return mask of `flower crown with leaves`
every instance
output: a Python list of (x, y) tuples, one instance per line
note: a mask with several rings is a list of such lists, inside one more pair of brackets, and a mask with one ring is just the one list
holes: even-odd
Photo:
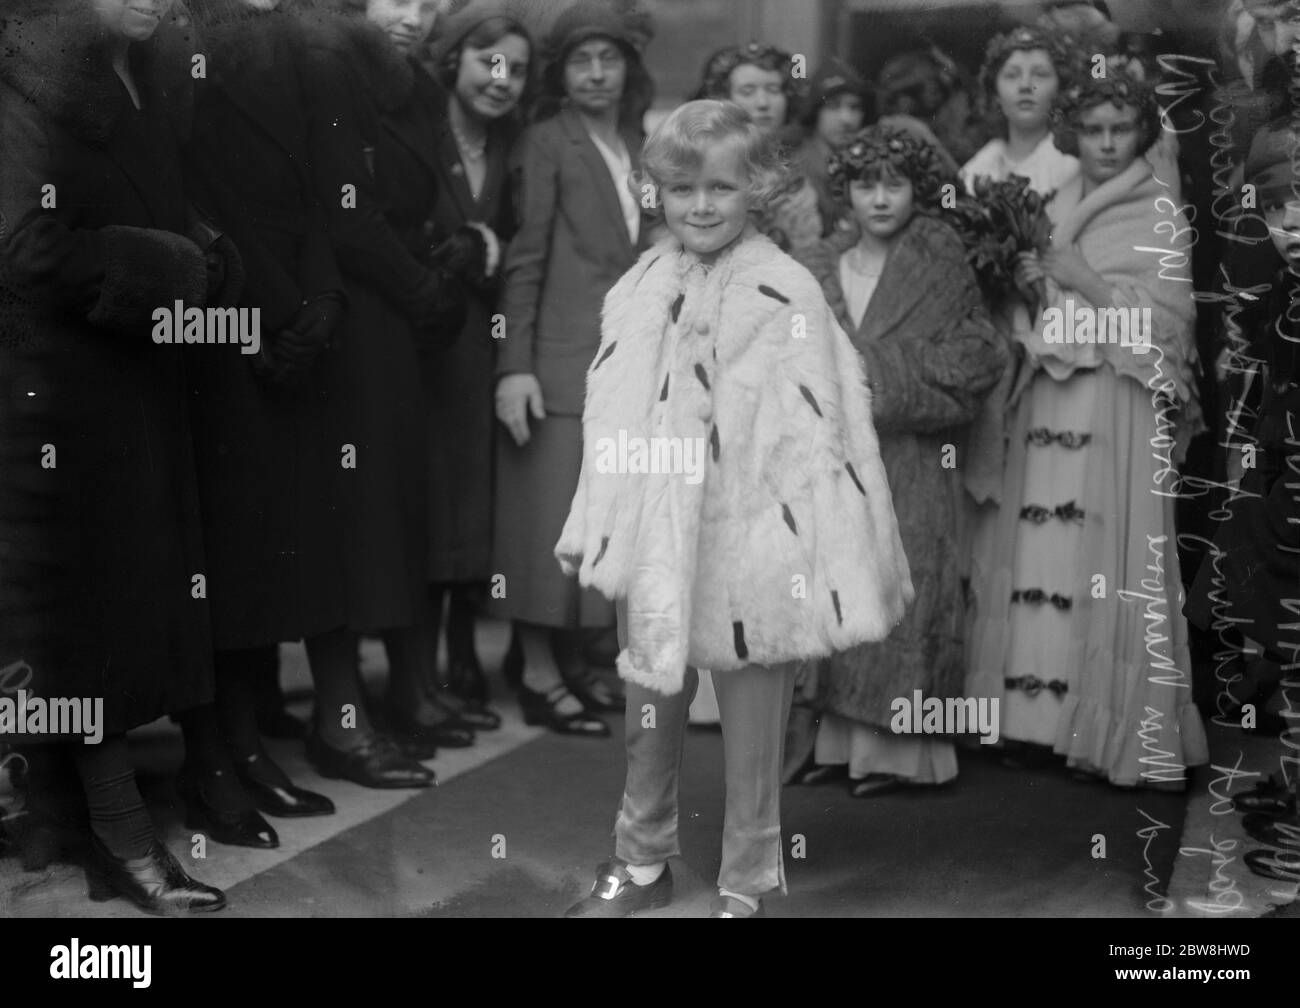
[(793, 58), (790, 54), (778, 48), (752, 41), (743, 46), (728, 47), (718, 51), (711, 56), (705, 66), (702, 85), (695, 97), (727, 100), (730, 95), (730, 76), (737, 67), (747, 64), (768, 65), (782, 73), (784, 87), (790, 95), (798, 92), (792, 77)]
[(902, 128), (877, 124), (861, 130), (845, 148), (830, 158), (828, 164), (828, 175), (838, 199), (845, 200), (850, 182), (870, 177), (880, 171), (886, 170), (911, 182), (917, 202), (929, 204), (937, 203), (943, 184), (954, 181), (939, 154), (929, 142)]
[(1047, 52), (1064, 88), (1076, 70), (1077, 58), (1070, 49), (1071, 41), (1069, 35), (1049, 34), (1037, 28), (1022, 26), (1012, 31), (994, 36), (988, 43), (983, 63), (979, 72), (979, 86), (981, 95), (987, 100), (996, 93), (997, 77), (1006, 61), (1017, 51), (1043, 50)]
[(1082, 75), (1080, 80), (1059, 92), (1053, 110), (1053, 127), (1058, 134), (1074, 130), (1085, 111), (1108, 101), (1118, 109), (1130, 106), (1137, 110), (1139, 121), (1148, 126), (1153, 122), (1158, 122), (1160, 112), (1152, 85), (1146, 79), (1145, 69), (1139, 59), (1120, 54), (1111, 54), (1106, 57), (1104, 77), (1098, 78), (1087, 72)]

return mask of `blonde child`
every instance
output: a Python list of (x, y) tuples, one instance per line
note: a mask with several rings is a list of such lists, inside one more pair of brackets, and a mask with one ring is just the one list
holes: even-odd
[(747, 917), (762, 914), (761, 897), (785, 885), (778, 813), (783, 739), (798, 663), (887, 635), (913, 594), (872, 421), (863, 364), (827, 306), (814, 277), (758, 232), (750, 219), (781, 186), (784, 177), (776, 147), (738, 105), (696, 100), (672, 112), (646, 143), (636, 189), (659, 196), (668, 233), (621, 278), (604, 301), (601, 344), (587, 375), (582, 475), (555, 553), (565, 568), (619, 604), (620, 674), (627, 682), (627, 783), (615, 826), (615, 857), (599, 869), (591, 894), (567, 911), (570, 917), (621, 917), (671, 901), (670, 857), (677, 856), (677, 781), (687, 712), (700, 667), (713, 671), (723, 730), (727, 793), (721, 871), (711, 917)]

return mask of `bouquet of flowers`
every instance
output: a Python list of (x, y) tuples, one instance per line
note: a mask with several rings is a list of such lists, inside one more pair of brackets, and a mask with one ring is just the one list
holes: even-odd
[[(1045, 207), (1053, 194), (1041, 195), (1029, 188), (1029, 179), (1011, 174), (1005, 181), (995, 181), (987, 177), (976, 177), (973, 194), (960, 197), (952, 221), (963, 238), (968, 258), (986, 295), (992, 299), (1001, 299), (1016, 291), (1015, 272), (1020, 252), (1044, 252), (1050, 244), (1051, 223)], [(1036, 283), (1037, 300), (1040, 305), (1046, 300), (1045, 284), (1041, 280)]]

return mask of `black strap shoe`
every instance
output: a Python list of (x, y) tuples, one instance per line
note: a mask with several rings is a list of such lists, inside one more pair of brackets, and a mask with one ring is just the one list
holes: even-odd
[(103, 903), (118, 896), (125, 897), (149, 914), (170, 916), (188, 913), (217, 911), (225, 907), (226, 899), (222, 891), (197, 881), (188, 876), (171, 852), (156, 837), (147, 856), (139, 859), (120, 859), (109, 853), (96, 836), (92, 835), (90, 864), (87, 869), (90, 900)]
[(561, 734), (604, 738), (610, 736), (610, 729), (604, 721), (587, 712), (586, 707), (581, 707), (573, 714), (561, 714), (556, 707), (564, 698), (573, 696), (566, 685), (561, 684), (545, 695), (534, 692), (521, 685), (518, 693), (525, 724), (532, 726), (544, 725)]
[(337, 750), (326, 744), (317, 734), (313, 734), (307, 741), (307, 758), (322, 776), (331, 779), (346, 779), (365, 787), (380, 789), (424, 788), (436, 784), (436, 776), (433, 771), (404, 755), (396, 743), (386, 736), (374, 733), (359, 747), (348, 750)]
[(631, 916), (640, 911), (668, 906), (672, 897), (672, 880), (670, 868), (666, 865), (658, 879), (646, 886), (639, 886), (632, 881), (625, 862), (616, 858), (599, 866), (591, 892), (587, 897), (570, 907), (565, 913), (565, 918), (618, 918)]
[[(298, 787), (285, 777), (283, 784), (272, 784), (256, 776), (261, 770), (259, 766), (263, 759), (259, 753), (245, 758), (235, 758), (236, 774), (248, 795), (261, 813), (278, 818), (293, 818), (330, 815), (336, 811), (334, 804), (328, 797)], [(276, 767), (276, 776), (284, 777), (283, 772)]]
[[(274, 849), (280, 847), (277, 833), (256, 810), (247, 797), (240, 795), (240, 803), (249, 803), (243, 808), (229, 804), (231, 791), (242, 786), (226, 771), (216, 770), (196, 772), (183, 769), (176, 779), (176, 789), (184, 804), (184, 824), (188, 829), (204, 831), (213, 841), (221, 844), (259, 849)], [(225, 802), (214, 796), (227, 794)]]

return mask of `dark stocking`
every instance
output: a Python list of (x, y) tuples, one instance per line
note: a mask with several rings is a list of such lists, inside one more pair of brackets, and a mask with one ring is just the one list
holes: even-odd
[(234, 764), (227, 746), (223, 738), (215, 705), (206, 705), (183, 712), (177, 718), (181, 725), (185, 748), (185, 764), (181, 775), (194, 780), (202, 786), (204, 796), (214, 809), (224, 812), (235, 813), (252, 809), (251, 802), (235, 775)]
[[(359, 747), (372, 737), (373, 729), (366, 710), (358, 672), (357, 634), (344, 628), (307, 638), (305, 642), (316, 692), (315, 730), (327, 745), (337, 750), (351, 750)], [(351, 712), (345, 712), (344, 707), (351, 707)], [(345, 723), (345, 717), (352, 719)]]
[(274, 787), (288, 787), (292, 782), (266, 752), (257, 729), (256, 716), (257, 705), (267, 667), (275, 668), (276, 648), (272, 645), (256, 649), (217, 651), (215, 656), (217, 717), (228, 750), (234, 761), (244, 766), (257, 780)]
[(138, 789), (125, 735), (106, 736), (96, 745), (73, 744), (73, 760), (84, 791), (92, 830), (109, 853), (120, 859), (138, 859), (148, 855), (155, 836), (155, 829)]
[(479, 663), (475, 648), (474, 632), (476, 611), (475, 598), (477, 585), (457, 584), (449, 587), (449, 598), (446, 633), (449, 665), (458, 663), (477, 668)]

